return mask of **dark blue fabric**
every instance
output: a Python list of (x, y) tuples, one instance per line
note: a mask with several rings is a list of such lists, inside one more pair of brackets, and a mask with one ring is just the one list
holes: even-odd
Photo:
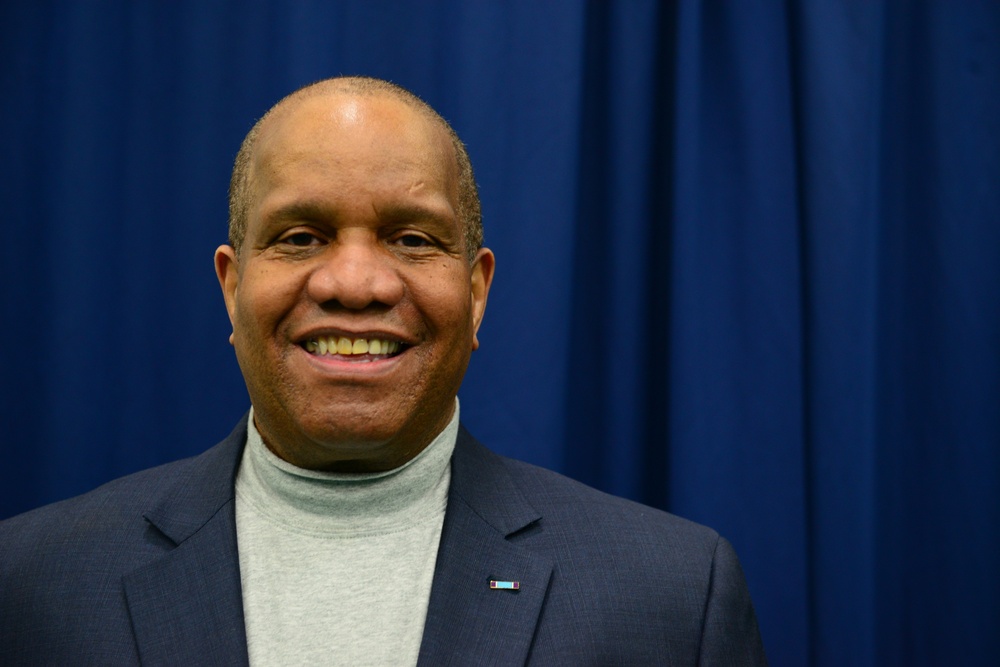
[(464, 419), (492, 448), (716, 527), (741, 556), (772, 665), (995, 665), (1000, 657), (1000, 260), (1000, 6), (988, 0), (814, 0), (799, 2), (401, 2), (103, 2), (0, 2), (0, 212), (0, 309), (0, 517), (81, 492), (122, 474), (205, 449), (248, 407), (210, 257), (224, 237), (230, 162), (246, 129), (280, 96), (306, 82), (342, 72), (386, 77), (415, 90), (450, 119), (468, 144), (481, 186), (488, 244), (498, 254), (497, 274), (481, 339), (462, 393)]

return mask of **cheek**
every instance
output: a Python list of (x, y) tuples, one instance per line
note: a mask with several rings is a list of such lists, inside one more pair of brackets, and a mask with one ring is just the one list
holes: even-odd
[(272, 330), (276, 323), (295, 306), (297, 292), (292, 281), (286, 280), (279, 280), (268, 272), (262, 272), (247, 278), (237, 294), (237, 320), (248, 335), (257, 329), (263, 333)]
[(259, 298), (255, 297), (251, 294), (251, 290), (244, 290), (238, 296), (236, 304), (236, 332), (238, 337), (254, 337), (255, 333), (254, 330), (260, 323), (261, 315), (260, 313), (262, 304)]
[(466, 282), (449, 273), (436, 281), (424, 283), (424, 290), (418, 291), (414, 290), (414, 300), (423, 313), (430, 327), (443, 335), (449, 334), (459, 338), (464, 337), (469, 329), (468, 324), (471, 320), (471, 295)]

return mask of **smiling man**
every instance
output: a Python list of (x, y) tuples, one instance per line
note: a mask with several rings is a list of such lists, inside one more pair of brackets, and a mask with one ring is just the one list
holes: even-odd
[(197, 457), (118, 480), (86, 495), (0, 523), (0, 664), (580, 665), (585, 664), (754, 665), (766, 663), (749, 595), (733, 549), (717, 533), (668, 514), (599, 493), (562, 476), (492, 454), (460, 427), (457, 393), (477, 340), (494, 271), (494, 255), (483, 246), (478, 196), (466, 150), (448, 124), (416, 96), (385, 81), (353, 77), (325, 80), (285, 97), (254, 126), (238, 152), (230, 190), (230, 243), (217, 249), (214, 262), (233, 329), (231, 339), (250, 394), (251, 411), (226, 440)]
[(417, 100), (384, 84), (363, 80), (323, 82), (279, 104), (244, 144), (245, 162), (234, 177), (235, 208), (231, 244), (216, 251), (216, 266), (233, 326), (233, 341), (263, 439), (279, 457), (305, 468), (346, 472), (382, 471), (398, 467), (417, 455), (448, 423), (454, 412), (455, 398), (476, 340), (493, 272), (493, 253), (477, 245), (478, 205), (463, 207), (456, 144), (443, 122)]

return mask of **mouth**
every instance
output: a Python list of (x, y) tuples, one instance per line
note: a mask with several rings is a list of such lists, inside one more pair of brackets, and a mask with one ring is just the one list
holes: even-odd
[(391, 358), (403, 352), (408, 346), (398, 341), (374, 338), (350, 338), (342, 336), (318, 336), (303, 341), (300, 345), (308, 353), (314, 356), (336, 358), (353, 361), (374, 361)]

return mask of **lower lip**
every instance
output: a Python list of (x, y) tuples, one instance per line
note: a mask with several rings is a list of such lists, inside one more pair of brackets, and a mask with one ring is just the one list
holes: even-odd
[(306, 357), (311, 365), (326, 372), (332, 371), (339, 374), (348, 373), (354, 375), (366, 376), (380, 374), (387, 372), (397, 365), (407, 351), (405, 350), (391, 357), (364, 355), (314, 355), (298, 346), (299, 352)]

